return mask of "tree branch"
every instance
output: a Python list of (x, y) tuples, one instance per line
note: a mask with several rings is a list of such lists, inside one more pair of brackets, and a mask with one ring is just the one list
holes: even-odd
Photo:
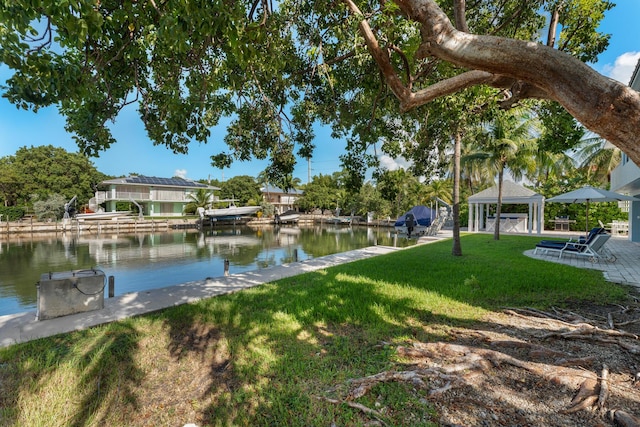
[(401, 58), (405, 68), (406, 74), (407, 84), (407, 88), (410, 92), (411, 90), (412, 84), (412, 80), (410, 71), (410, 67), (409, 62), (406, 56), (402, 50), (398, 47), (394, 45), (390, 45), (390, 50), (394, 51), (399, 54)]
[(554, 48), (557, 34), (557, 26), (559, 19), (559, 10), (562, 4), (558, 4), (552, 12), (552, 15), (550, 21), (547, 40), (547, 46)]
[(46, 47), (50, 46), (52, 42), (52, 33), (51, 19), (47, 16), (47, 24), (44, 32), (41, 37), (33, 38), (27, 35), (26, 40), (31, 43), (42, 42), (40, 45), (34, 48), (27, 50), (26, 54), (28, 56), (32, 53), (39, 52)]
[(640, 126), (640, 93), (623, 84), (603, 76), (576, 58), (547, 46), (531, 42), (499, 37), (474, 35), (457, 31), (434, 0), (395, 0), (407, 17), (421, 24), (423, 43), (421, 50), (458, 66), (526, 82), (536, 87), (550, 99), (557, 101), (574, 117), (586, 127), (620, 148), (635, 162), (640, 164), (640, 146), (637, 142), (637, 130)]
[(437, 98), (455, 93), (463, 89), (481, 84), (488, 84), (501, 86), (502, 78), (497, 77), (493, 74), (481, 71), (470, 71), (448, 79), (435, 83), (424, 89), (403, 98), (399, 98), (401, 111), (405, 112), (411, 109), (427, 103)]
[(370, 52), (384, 76), (387, 83), (394, 94), (400, 99), (410, 96), (410, 91), (403, 84), (397, 75), (395, 70), (391, 64), (387, 51), (381, 48), (367, 21), (362, 13), (352, 0), (343, 0), (351, 12), (361, 19), (358, 25), (368, 47)]
[(466, 9), (465, 0), (454, 0), (454, 11), (455, 25), (458, 30), (465, 32), (469, 32), (469, 28), (466, 19)]

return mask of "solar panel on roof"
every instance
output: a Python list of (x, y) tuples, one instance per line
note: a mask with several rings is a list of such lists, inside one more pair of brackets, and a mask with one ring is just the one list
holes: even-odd
[(126, 178), (126, 182), (134, 184), (160, 185), (167, 186), (190, 187), (207, 187), (207, 185), (188, 180), (181, 178), (163, 178), (157, 177), (137, 176)]

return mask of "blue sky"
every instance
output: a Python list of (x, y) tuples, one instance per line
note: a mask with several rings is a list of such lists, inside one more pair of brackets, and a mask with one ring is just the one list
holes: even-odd
[[(223, 141), (226, 126), (223, 122), (212, 131), (212, 138), (208, 144), (190, 146), (189, 155), (176, 155), (163, 146), (154, 146), (149, 140), (134, 108), (131, 108), (120, 116), (112, 128), (114, 136), (118, 142), (92, 160), (98, 170), (106, 174), (117, 176), (133, 173), (162, 177), (181, 176), (192, 179), (225, 179), (238, 175), (248, 175), (255, 176), (267, 166), (267, 161), (236, 162), (229, 168), (222, 170), (210, 166), (210, 156), (227, 148)], [(56, 108), (45, 108), (36, 113), (17, 109), (3, 98), (0, 98), (0, 157), (14, 154), (18, 148), (50, 144), (74, 152), (78, 150), (71, 136), (64, 129), (64, 119), (58, 115)], [(611, 34), (610, 46), (593, 66), (599, 72), (627, 84), (640, 56), (640, 0), (615, 0), (617, 6), (609, 12), (601, 26), (601, 30)], [(317, 147), (311, 162), (311, 175), (328, 174), (340, 170), (339, 155), (344, 152), (344, 142), (330, 138), (330, 129), (317, 126), (315, 143)], [(307, 183), (308, 167), (306, 160), (302, 159), (293, 172), (303, 183)], [(402, 162), (388, 158), (382, 158), (383, 164), (390, 169), (397, 168)], [(8, 75), (7, 69), (0, 66), (0, 80), (4, 81)]]

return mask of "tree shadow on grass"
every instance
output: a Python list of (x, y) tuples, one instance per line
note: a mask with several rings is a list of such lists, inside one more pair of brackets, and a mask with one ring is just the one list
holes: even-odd
[[(2, 392), (2, 425), (49, 425), (80, 426), (104, 424), (104, 419), (112, 419), (114, 413), (133, 412), (138, 409), (135, 388), (144, 376), (134, 361), (139, 333), (125, 321), (101, 327), (13, 346), (0, 352), (3, 366), (11, 365), (10, 369), (0, 370), (0, 381), (8, 387)], [(67, 414), (67, 419), (59, 419), (59, 413)]]
[[(361, 261), (356, 274), (352, 266), (342, 266), (298, 276), (235, 294), (203, 301), (180, 312), (166, 313), (165, 320), (172, 338), (171, 351), (177, 357), (187, 351), (205, 353), (205, 349), (219, 350), (222, 336), (226, 342), (224, 363), (213, 361), (208, 364), (209, 384), (201, 399), (207, 406), (200, 414), (202, 424), (225, 425), (351, 425), (368, 421), (367, 416), (355, 410), (316, 399), (327, 394), (339, 396), (350, 380), (399, 367), (394, 348), (413, 342), (450, 341), (449, 328), (466, 328), (473, 331), (493, 331), (500, 329), (515, 339), (521, 334), (544, 333), (544, 329), (533, 331), (510, 331), (497, 324), (478, 320), (478, 310), (495, 309), (500, 292), (514, 292), (508, 280), (505, 289), (485, 294), (481, 288), (471, 292), (460, 287), (478, 287), (478, 282), (470, 281), (452, 286), (442, 279), (448, 272), (435, 272), (436, 267), (428, 268), (423, 276), (408, 273), (409, 269), (424, 267), (424, 260), (402, 263), (403, 271), (390, 272), (381, 267), (377, 259)], [(424, 413), (416, 419), (403, 417), (400, 410), (387, 421), (395, 425), (428, 425), (436, 420), (430, 411), (411, 390), (406, 390), (401, 406), (411, 402), (415, 410)], [(506, 274), (495, 270), (477, 273), (480, 281), (487, 275)], [(483, 347), (483, 343), (471, 334), (468, 345)], [(576, 390), (557, 385), (558, 390), (569, 396)], [(400, 263), (409, 253), (394, 254)], [(530, 288), (532, 293), (538, 285), (514, 284)], [(629, 398), (628, 406), (639, 403)], [(434, 276), (443, 282), (429, 282)], [(202, 337), (209, 342), (203, 346)], [(474, 302), (464, 301), (461, 295)]]

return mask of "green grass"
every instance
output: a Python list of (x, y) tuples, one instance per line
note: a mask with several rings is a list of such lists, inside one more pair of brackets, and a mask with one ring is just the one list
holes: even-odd
[[(480, 327), (487, 312), (507, 307), (533, 307), (566, 306), (583, 301), (619, 302), (628, 294), (624, 288), (605, 282), (598, 271), (578, 269), (528, 258), (521, 253), (533, 247), (538, 238), (503, 236), (499, 242), (486, 235), (472, 235), (463, 237), (463, 257), (451, 257), (451, 242), (438, 242), (271, 283), (253, 289), (78, 332), (35, 341), (0, 350), (0, 425), (59, 426), (110, 425), (182, 425), (192, 421), (200, 426), (259, 425), (297, 426), (362, 425), (371, 419), (359, 411), (317, 397), (344, 399), (349, 380), (393, 368), (397, 362), (394, 347), (412, 340), (446, 340), (451, 326)], [(388, 425), (436, 426), (437, 415), (419, 392), (404, 384), (379, 384), (358, 402), (382, 412)]]

